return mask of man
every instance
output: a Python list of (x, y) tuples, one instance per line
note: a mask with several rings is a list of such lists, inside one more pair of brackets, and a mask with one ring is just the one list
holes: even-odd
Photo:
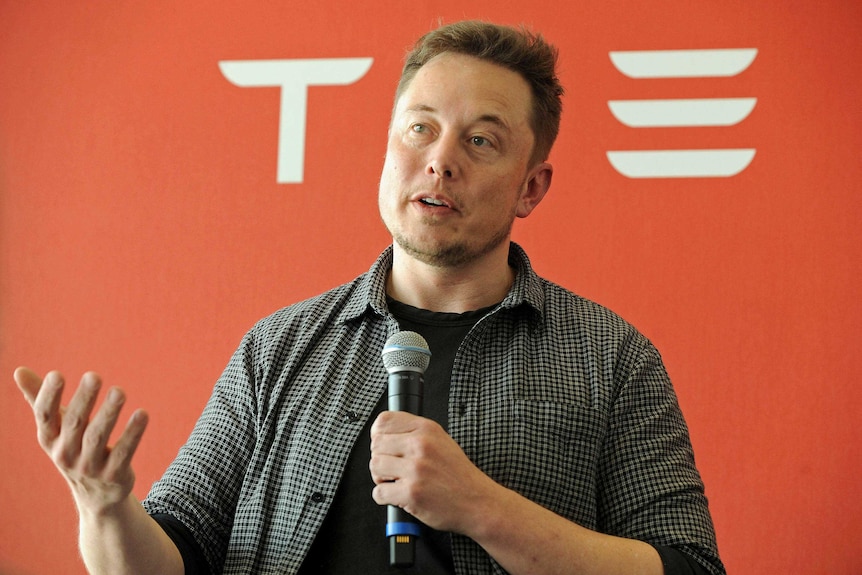
[[(129, 462), (147, 423), (146, 413), (136, 410), (115, 446), (105, 445), (125, 398), (115, 387), (88, 424), (101, 381), (87, 373), (65, 411), (60, 409), (61, 375), (52, 372), (44, 380), (22, 367), (15, 378), (36, 412), (39, 439), (70, 484), (80, 512), (81, 549), (93, 573), (389, 573), (383, 530), (385, 504), (401, 507), (426, 525), (417, 553), (416, 573), (724, 573), (684, 421), (658, 354), (642, 335), (610, 312), (534, 275), (524, 252), (509, 240), (514, 218), (528, 216), (549, 190), (553, 168), (546, 160), (558, 130), (562, 89), (555, 76), (556, 50), (529, 32), (467, 21), (427, 33), (408, 56), (395, 99), (379, 193), (380, 213), (394, 240), (369, 271), (352, 282), (264, 318), (247, 334), (218, 383), (190, 439), (142, 505), (131, 496), (134, 476)], [(379, 355), (386, 338), (403, 328), (421, 332), (434, 353), (427, 374), (426, 417), (384, 411), (386, 374)]]

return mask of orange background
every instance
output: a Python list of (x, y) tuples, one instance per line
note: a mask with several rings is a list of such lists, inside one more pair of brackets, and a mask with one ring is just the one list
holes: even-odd
[[(324, 2), (40, 2), (0, 3), (0, 374), (0, 572), (21, 574), (83, 573), (76, 551), (76, 516), (67, 487), (36, 443), (32, 414), (11, 380), (16, 365), (63, 370), (72, 384), (89, 368), (128, 391), (130, 406), (148, 409), (152, 420), (136, 459), (136, 494), (142, 498), (184, 441), (231, 352), (254, 321), (278, 308), (344, 282), (364, 271), (389, 241), (377, 214), (376, 193), (393, 90), (406, 47), (438, 22), (469, 18), (529, 24), (559, 46), (566, 99), (551, 193), (531, 217), (516, 224), (516, 234), (541, 274), (617, 311), (638, 326), (662, 351), (688, 420), (714, 517), (722, 556), (731, 573), (862, 573), (862, 482), (859, 477), (862, 293), (859, 270), (862, 125), (862, 4), (847, 0), (812, 2), (554, 1)], [(218, 61), (232, 60), (373, 57), (373, 67), (358, 83), (309, 89), (304, 182), (290, 185), (276, 183), (279, 88), (238, 88), (220, 73)], [(751, 166), (732, 178), (637, 180), (617, 174), (604, 155), (609, 149), (756, 148)], [(609, 51), (757, 47), (754, 64), (733, 79), (632, 80), (617, 72), (608, 56)], [(609, 99), (757, 97), (753, 114), (734, 127), (631, 129), (617, 122), (607, 108)]]

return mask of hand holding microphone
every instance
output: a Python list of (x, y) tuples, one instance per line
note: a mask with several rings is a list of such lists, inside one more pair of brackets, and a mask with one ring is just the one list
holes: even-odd
[(430, 528), (473, 536), (472, 531), (478, 523), (475, 518), (488, 515), (489, 507), (499, 510), (495, 497), (505, 490), (474, 465), (460, 447), (438, 423), (421, 416), (424, 384), (423, 374), (430, 361), (430, 352), (424, 338), (413, 332), (399, 332), (387, 340), (383, 352), (384, 363), (389, 373), (388, 397), (390, 410), (380, 414), (371, 429), (371, 456), (370, 469), (375, 485), (373, 499), (380, 504), (387, 504), (387, 534), (391, 565), (401, 567), (412, 566), (415, 555), (415, 542), (420, 533), (420, 521)]

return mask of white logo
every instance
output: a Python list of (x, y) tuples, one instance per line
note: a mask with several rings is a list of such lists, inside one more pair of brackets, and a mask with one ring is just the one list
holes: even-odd
[(250, 60), (246, 61), (220, 61), (219, 66), (224, 76), (235, 85), (242, 87), (281, 87), (281, 95), (278, 148), (277, 183), (302, 183), (304, 173), (304, 156), (306, 125), (307, 86), (347, 85), (357, 81), (365, 75), (372, 65), (373, 58), (344, 58), (339, 59)]
[[(609, 110), (619, 122), (632, 128), (732, 126), (744, 120), (756, 106), (756, 98), (740, 98), (669, 99), (651, 100), (612, 100), (608, 102)], [(620, 173), (631, 178), (659, 178), (690, 177), (701, 178), (734, 176), (742, 171), (752, 162), (756, 149), (690, 149), (686, 150), (661, 150), (607, 151), (609, 163)], [(609, 52), (610, 59), (618, 71), (633, 79), (732, 77), (747, 69), (756, 57), (757, 49), (717, 49), (713, 50), (678, 50)]]

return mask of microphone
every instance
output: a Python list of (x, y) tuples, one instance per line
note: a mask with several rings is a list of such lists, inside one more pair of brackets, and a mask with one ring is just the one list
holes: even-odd
[[(394, 333), (386, 342), (382, 351), (383, 362), (389, 375), (388, 380), (388, 411), (402, 411), (421, 416), (424, 380), (423, 375), (429, 364), (431, 355), (427, 342), (419, 333), (408, 331)], [(387, 505), (387, 514), (386, 535), (389, 541), (389, 566), (408, 567), (413, 565), (415, 557), (415, 538), (420, 536), (420, 526), (412, 516), (397, 506)]]

